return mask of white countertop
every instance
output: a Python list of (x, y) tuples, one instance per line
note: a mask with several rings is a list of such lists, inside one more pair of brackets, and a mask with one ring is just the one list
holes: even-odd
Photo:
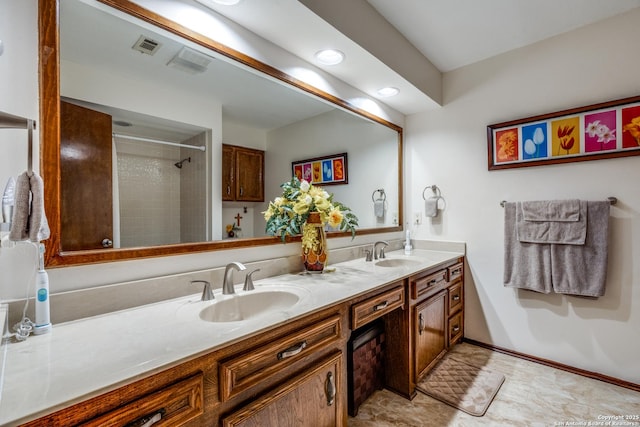
[[(167, 368), (183, 360), (212, 351), (293, 319), (349, 299), (420, 271), (464, 255), (463, 253), (426, 250), (415, 250), (410, 257), (418, 262), (410, 266), (384, 267), (359, 259), (332, 265), (325, 274), (289, 274), (267, 278), (254, 282), (257, 289), (275, 285), (294, 288), (302, 298), (293, 307), (239, 322), (213, 323), (199, 319), (200, 310), (214, 302), (201, 302), (199, 294), (56, 325), (50, 334), (29, 337), (25, 342), (8, 344), (5, 363), (4, 386), (0, 385), (0, 425), (12, 425), (27, 421), (87, 399)], [(401, 251), (387, 253), (387, 258), (406, 258)], [(230, 297), (219, 295), (219, 289), (215, 294), (218, 300)], [(243, 293), (240, 285), (235, 288), (238, 295)]]

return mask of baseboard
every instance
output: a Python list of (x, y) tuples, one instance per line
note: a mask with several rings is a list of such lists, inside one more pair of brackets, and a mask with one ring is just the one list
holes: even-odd
[(635, 391), (640, 391), (640, 384), (630, 382), (598, 373), (581, 369), (542, 358), (537, 357), (485, 343), (464, 337), (462, 342), (464, 342), (498, 352), (536, 363), (590, 378), (598, 380)]

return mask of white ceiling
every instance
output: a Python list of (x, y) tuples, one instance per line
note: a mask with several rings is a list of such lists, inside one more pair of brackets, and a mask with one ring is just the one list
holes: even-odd
[[(349, 8), (352, 13), (354, 5), (361, 8), (373, 8), (405, 38), (409, 51), (414, 49), (433, 63), (440, 72), (446, 72), (613, 16), (640, 6), (640, 0), (347, 0), (334, 0), (332, 6)], [(383, 86), (395, 86), (401, 89), (400, 95), (382, 101), (406, 115), (434, 107), (434, 101), (410, 82), (410, 78), (395, 71), (395, 67), (356, 43), (337, 30), (336, 17), (340, 15), (340, 10), (333, 17), (325, 16), (326, 21), (305, 7), (302, 3), (311, 4), (329, 0), (244, 0), (234, 6), (209, 6), (214, 10), (307, 61), (312, 62), (314, 53), (319, 49), (329, 47), (337, 48), (346, 53), (346, 62), (337, 66), (321, 68), (372, 96), (377, 96), (374, 91)], [(352, 25), (374, 33), (382, 30), (351, 14)]]
[(627, 11), (640, 6), (640, 0), (453, 0), (366, 0), (395, 27), (442, 72), (446, 72), (577, 28)]

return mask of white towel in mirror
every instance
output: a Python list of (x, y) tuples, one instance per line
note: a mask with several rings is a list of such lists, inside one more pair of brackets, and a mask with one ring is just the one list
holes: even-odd
[(378, 199), (374, 201), (374, 213), (377, 218), (382, 218), (384, 217), (385, 205), (385, 200), (383, 199)]

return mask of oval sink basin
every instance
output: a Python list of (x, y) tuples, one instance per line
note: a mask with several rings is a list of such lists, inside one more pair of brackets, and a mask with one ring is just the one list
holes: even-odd
[(282, 310), (292, 307), (300, 300), (300, 296), (291, 291), (285, 290), (272, 290), (260, 291), (256, 290), (230, 296), (226, 299), (216, 301), (211, 305), (201, 310), (199, 315), (202, 320), (212, 322), (231, 322), (247, 320), (273, 311)]
[(411, 266), (418, 265), (420, 262), (416, 260), (408, 259), (404, 259), (394, 258), (392, 259), (386, 259), (378, 261), (374, 264), (377, 266), (384, 267), (398, 267)]

